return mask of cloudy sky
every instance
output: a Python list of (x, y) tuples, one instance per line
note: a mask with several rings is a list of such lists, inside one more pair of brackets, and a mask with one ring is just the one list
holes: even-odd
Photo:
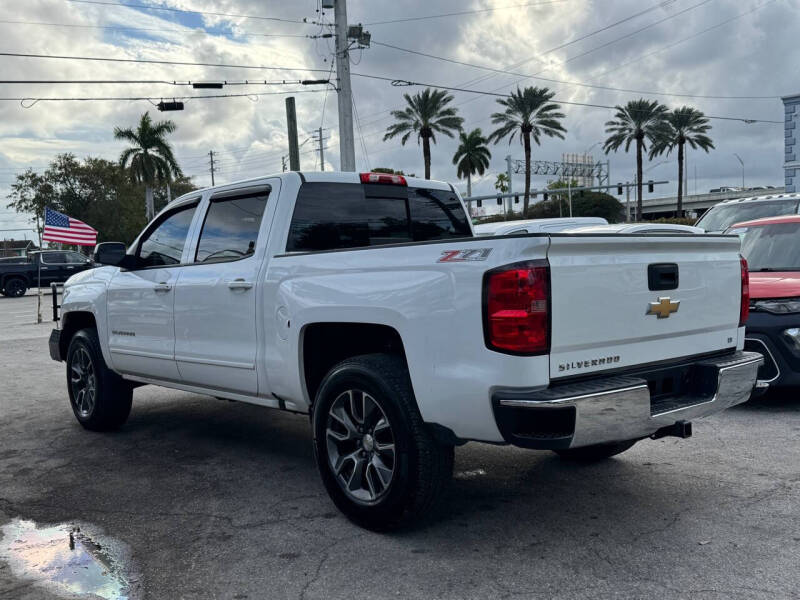
[[(372, 47), (352, 54), (354, 100), (360, 126), (356, 128), (357, 169), (387, 166), (422, 175), (422, 150), (412, 138), (404, 148), (397, 140), (382, 142), (391, 109), (403, 107), (402, 93), (422, 90), (354, 74), (378, 76), (485, 91), (507, 92), (518, 85), (549, 86), (563, 102), (612, 105), (643, 96), (661, 101), (671, 107), (690, 104), (713, 116), (780, 121), (748, 124), (735, 120), (713, 119), (714, 152), (689, 154), (689, 192), (741, 183), (742, 171), (734, 153), (743, 157), (747, 185), (782, 185), (783, 111), (780, 96), (798, 92), (798, 0), (457, 0), (422, 1), (349, 0), (349, 23), (363, 23), (372, 36)], [(11, 181), (26, 168), (42, 169), (59, 152), (116, 159), (124, 145), (112, 139), (113, 126), (133, 126), (144, 111), (174, 120), (178, 127), (172, 140), (183, 169), (199, 186), (209, 185), (208, 152), (214, 150), (218, 163), (217, 183), (279, 171), (287, 150), (284, 97), (296, 89), (302, 169), (320, 168), (310, 131), (324, 127), (326, 169), (339, 167), (336, 92), (262, 82), (326, 77), (332, 61), (332, 39), (315, 37), (331, 31), (332, 11), (319, 11), (319, 0), (3, 0), (0, 4), (0, 52), (230, 64), (237, 68), (86, 61), (0, 56), (0, 79), (210, 81), (261, 80), (261, 84), (227, 86), (223, 91), (196, 90), (162, 83), (38, 85), (0, 85), (0, 229), (27, 228), (28, 218), (9, 212), (4, 203)], [(566, 140), (545, 139), (533, 158), (560, 160), (563, 153), (591, 151), (598, 159), (609, 109), (564, 104)], [(157, 99), (220, 93), (252, 95), (241, 97), (185, 100), (184, 112), (159, 113), (147, 100), (39, 102), (27, 109), (15, 98), (148, 97)], [(492, 130), (490, 114), (497, 109), (494, 97), (454, 91), (454, 102), (468, 129)], [(496, 174), (505, 170), (505, 155), (522, 158), (522, 147), (517, 141), (493, 145), (490, 171), (474, 183), (474, 193), (492, 193)], [(433, 150), (432, 177), (455, 182), (454, 141), (442, 136)], [(633, 179), (633, 155), (610, 154), (612, 182)], [(676, 165), (655, 160), (647, 178), (676, 180)], [(33, 236), (33, 232), (2, 232), (1, 237)], [(438, 59), (383, 46), (379, 43), (433, 55)], [(293, 70), (244, 69), (248, 66), (288, 67)], [(545, 186), (548, 177), (538, 177), (532, 185)], [(153, 10), (152, 6), (195, 11)], [(522, 175), (515, 179), (516, 190), (523, 186)]]

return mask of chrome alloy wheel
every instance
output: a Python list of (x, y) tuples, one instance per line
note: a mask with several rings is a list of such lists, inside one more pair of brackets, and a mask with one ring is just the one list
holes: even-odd
[(328, 413), (326, 429), (326, 440), (329, 465), (337, 482), (351, 499), (364, 503), (373, 503), (387, 493), (392, 481), (395, 468), (395, 444), (390, 422), (377, 400), (362, 390), (351, 389), (344, 392), (335, 399)]
[(70, 383), (72, 388), (74, 405), (76, 410), (81, 418), (86, 418), (90, 417), (95, 407), (97, 388), (97, 380), (92, 360), (85, 348), (79, 347), (73, 355), (70, 367)]

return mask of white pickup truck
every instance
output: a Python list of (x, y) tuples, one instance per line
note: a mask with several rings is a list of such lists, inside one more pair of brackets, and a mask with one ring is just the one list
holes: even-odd
[(383, 174), (327, 173), (286, 173), (191, 193), (170, 203), (128, 248), (118, 243), (99, 244), (94, 259), (104, 266), (75, 275), (64, 286), (60, 327), (49, 338), (52, 358), (66, 361), (67, 388), (74, 414), (85, 429), (105, 430), (121, 426), (129, 416), (134, 386), (152, 384), (311, 415), (316, 460), (326, 489), (337, 506), (351, 519), (369, 528), (389, 528), (422, 516), (435, 506), (452, 475), (454, 447), (470, 440), (552, 450), (570, 459), (591, 460), (612, 456), (649, 437), (689, 436), (692, 421), (749, 399), (762, 356), (742, 351), (748, 300), (747, 269), (742, 267), (737, 237), (706, 235), (598, 235), (532, 234), (475, 238), (461, 199), (450, 184)]

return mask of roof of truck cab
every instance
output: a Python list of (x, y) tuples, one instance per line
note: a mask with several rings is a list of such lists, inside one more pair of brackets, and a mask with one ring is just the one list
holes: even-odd
[[(285, 179), (299, 175), (304, 182), (317, 183), (353, 183), (360, 184), (360, 173), (355, 172), (317, 171), (306, 171), (294, 172), (290, 171), (263, 175), (255, 177), (195, 190), (179, 197), (169, 203), (171, 208), (182, 204), (210, 190), (215, 191), (225, 191), (249, 185), (255, 185), (268, 178), (276, 178)], [(435, 180), (427, 180), (422, 178), (403, 176), (409, 187), (417, 187), (450, 191), (455, 191), (452, 185), (446, 182)]]

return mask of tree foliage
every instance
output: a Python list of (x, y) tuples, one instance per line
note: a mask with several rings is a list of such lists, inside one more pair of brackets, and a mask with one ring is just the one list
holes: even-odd
[(430, 146), (431, 142), (436, 144), (436, 134), (440, 133), (452, 138), (454, 134), (462, 129), (463, 119), (457, 115), (457, 109), (449, 105), (454, 97), (443, 90), (436, 90), (427, 88), (421, 92), (413, 95), (403, 94), (407, 105), (404, 110), (394, 110), (391, 114), (395, 121), (386, 131), (383, 140), (388, 140), (400, 135), (402, 146), (406, 143), (412, 134), (416, 134), (418, 142), (422, 142), (425, 173), (425, 179), (430, 179), (430, 167), (431, 163)]
[(499, 127), (489, 135), (489, 140), (496, 143), (508, 136), (509, 145), (518, 132), (524, 148), (525, 160), (525, 184), (523, 212), (527, 212), (529, 204), (531, 177), (531, 139), (539, 146), (542, 136), (563, 138), (566, 131), (560, 121), (566, 117), (560, 110), (561, 106), (551, 101), (555, 93), (547, 88), (527, 87), (513, 91), (508, 98), (501, 98), (496, 101), (504, 107), (505, 111), (492, 114), (492, 123)]
[[(81, 161), (72, 154), (60, 154), (52, 161), (44, 173), (38, 174), (30, 169), (16, 177), (8, 196), (10, 207), (19, 212), (37, 215), (42, 226), (45, 206), (85, 222), (98, 231), (98, 242), (113, 241), (132, 242), (146, 224), (145, 208), (142, 201), (144, 186), (132, 181), (116, 162), (89, 157)], [(173, 198), (197, 188), (189, 180), (182, 177), (171, 184)], [(156, 198), (166, 205), (166, 188), (158, 188)]]
[[(572, 192), (572, 215), (578, 217), (603, 217), (610, 223), (617, 223), (624, 219), (624, 206), (614, 197), (606, 193), (594, 191)], [(569, 203), (566, 182), (559, 181), (551, 183), (548, 187), (554, 192), (549, 195), (548, 200), (537, 203), (530, 207), (526, 218), (552, 218), (564, 216), (569, 216)]]

